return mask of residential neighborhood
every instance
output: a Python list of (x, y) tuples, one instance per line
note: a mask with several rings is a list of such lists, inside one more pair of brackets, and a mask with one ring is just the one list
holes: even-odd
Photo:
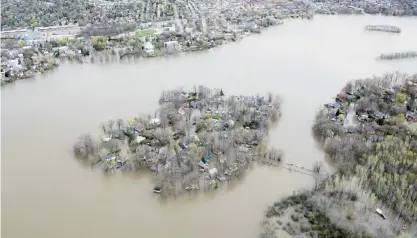
[[(63, 60), (75, 60), (79, 62), (102, 62), (132, 57), (152, 57), (192, 51), (204, 50), (239, 40), (247, 35), (260, 33), (262, 29), (270, 26), (282, 24), (284, 18), (311, 18), (316, 14), (360, 14), (366, 12), (393, 13), (380, 10), (388, 3), (380, 2), (371, 2), (295, 1), (252, 0), (210, 1), (172, 1), (158, 0), (136, 1), (129, 0), (119, 1), (94, 0), (86, 1), (56, 2), (38, 1), (18, 1), (12, 4), (7, 1), (2, 1), (1, 63), (2, 85), (20, 78), (26, 78), (49, 70), (55, 67)], [(409, 5), (402, 2), (395, 5), (395, 14), (412, 15), (417, 14), (416, 3), (412, 1)], [(30, 12), (43, 12), (46, 14), (34, 14)]]

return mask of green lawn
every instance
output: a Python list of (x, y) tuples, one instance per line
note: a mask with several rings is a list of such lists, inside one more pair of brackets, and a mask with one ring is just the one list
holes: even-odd
[(137, 38), (140, 38), (153, 35), (156, 33), (156, 30), (152, 29), (146, 29), (144, 30), (140, 30), (136, 31), (135, 35), (136, 35)]

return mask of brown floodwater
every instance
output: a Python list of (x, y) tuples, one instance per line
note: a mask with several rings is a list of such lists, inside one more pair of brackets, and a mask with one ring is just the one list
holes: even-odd
[[(315, 112), (320, 105), (330, 100), (349, 79), (372, 76), (388, 71), (401, 70), (414, 73), (417, 69), (417, 60), (379, 62), (374, 60), (380, 53), (407, 50), (417, 50), (417, 18), (392, 18), (377, 16), (318, 16), (313, 21), (301, 20), (287, 21), (284, 25), (269, 29), (260, 35), (248, 37), (239, 43), (227, 45), (209, 52), (162, 58), (110, 64), (64, 64), (58, 69), (39, 78), (17, 82), (1, 89), (2, 223), (2, 235), (6, 238), (40, 237), (83, 238), (145, 237), (200, 238), (218, 237), (237, 238), (254, 238), (259, 234), (259, 224), (268, 205), (280, 198), (302, 188), (309, 188), (313, 182), (311, 177), (277, 168), (255, 166), (242, 181), (213, 195), (185, 197), (162, 203), (152, 192), (152, 184), (148, 175), (129, 176), (118, 174), (107, 178), (101, 171), (84, 167), (71, 156), (70, 150), (77, 137), (84, 132), (98, 133), (98, 124), (108, 119), (129, 119), (141, 113), (154, 112), (161, 90), (203, 84), (210, 87), (222, 88), (226, 94), (265, 94), (270, 91), (281, 95), (283, 99), (283, 118), (271, 132), (270, 144), (285, 151), (285, 161), (311, 167), (314, 162), (323, 159), (323, 154), (316, 146), (310, 134)], [(394, 24), (402, 28), (403, 32), (399, 35), (373, 32), (364, 32), (363, 27), (368, 24)]]

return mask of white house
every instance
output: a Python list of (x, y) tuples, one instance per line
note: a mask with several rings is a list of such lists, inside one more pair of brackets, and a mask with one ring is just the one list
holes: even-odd
[(209, 170), (209, 173), (212, 178), (216, 176), (217, 174), (217, 169), (215, 168), (213, 168)]
[(153, 47), (152, 43), (148, 42), (145, 42), (143, 47), (144, 51), (148, 54), (152, 54), (150, 55), (154, 54), (154, 45)]
[(13, 59), (15, 60), (11, 60), (7, 62), (8, 66), (9, 67), (13, 69), (14, 70), (19, 70), (23, 67), (20, 64), (18, 59)]
[(161, 120), (158, 118), (155, 118), (151, 119), (149, 123), (152, 125), (160, 125), (161, 124)]
[(171, 53), (176, 52), (181, 50), (181, 45), (176, 41), (169, 41), (164, 43), (164, 48), (167, 53)]

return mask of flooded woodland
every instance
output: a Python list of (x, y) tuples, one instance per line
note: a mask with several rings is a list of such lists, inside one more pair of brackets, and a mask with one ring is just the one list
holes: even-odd
[[(310, 189), (314, 183), (313, 177), (279, 168), (255, 165), (250, 168), (243, 179), (228, 185), (215, 193), (206, 193), (162, 201), (152, 192), (154, 186), (148, 172), (129, 174), (116, 173), (108, 177), (99, 169), (94, 169), (77, 162), (72, 155), (72, 147), (78, 136), (87, 132), (99, 134), (99, 124), (110, 119), (127, 119), (154, 112), (162, 91), (182, 87), (191, 88), (195, 85), (204, 85), (211, 88), (222, 88), (225, 95), (265, 95), (269, 92), (279, 95), (282, 100), (280, 121), (269, 132), (269, 143), (284, 153), (284, 161), (310, 168), (318, 161), (325, 161), (324, 155), (312, 136), (311, 130), (318, 108), (332, 98), (348, 80), (397, 71), (415, 73), (417, 63), (415, 59), (395, 61), (376, 61), (374, 57), (384, 52), (416, 50), (417, 34), (417, 18), (402, 18), (375, 16), (317, 16), (312, 20), (289, 20), (280, 26), (266, 30), (259, 35), (249, 37), (236, 44), (230, 44), (211, 51), (169, 57), (104, 64), (63, 64), (57, 70), (33, 79), (19, 81), (1, 89), (2, 123), (2, 235), (9, 238), (28, 237), (132, 237), (138, 235), (142, 237), (237, 237), (244, 238), (257, 237), (260, 232), (260, 224), (269, 204), (302, 189)], [(364, 31), (365, 25), (395, 25), (401, 28), (401, 35)]]

